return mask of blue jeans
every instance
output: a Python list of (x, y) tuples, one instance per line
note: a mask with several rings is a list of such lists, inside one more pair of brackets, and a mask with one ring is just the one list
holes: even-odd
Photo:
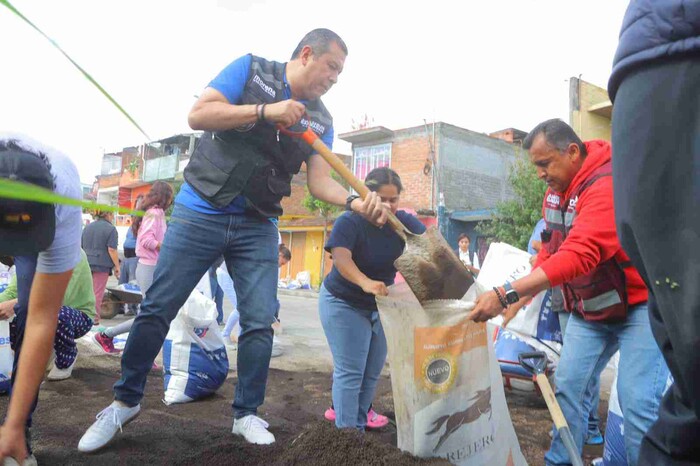
[(333, 376), (332, 398), (336, 416), (336, 427), (341, 428), (355, 428), (363, 431), (367, 422), (367, 414), (375, 394), (377, 384), (386, 359), (387, 351), (386, 341), (378, 312), (354, 307), (345, 300), (335, 297), (322, 285), (319, 296), (319, 310), (321, 322), (333, 356), (334, 369)]
[(134, 321), (122, 356), (122, 377), (114, 386), (115, 399), (131, 406), (137, 405), (142, 399), (148, 372), (163, 343), (171, 322), (201, 278), (217, 258), (223, 255), (233, 277), (239, 302), (241, 332), (237, 355), (238, 378), (233, 405), (234, 417), (239, 418), (256, 413), (264, 398), (272, 346), (274, 314), (277, 290), (277, 228), (271, 221), (257, 216), (224, 214), (220, 215), (201, 214), (176, 203), (162, 246), (151, 286), (141, 305), (141, 311)]
[[(624, 433), (628, 464), (636, 465), (643, 436), (656, 419), (661, 398), (668, 379), (669, 371), (651, 332), (647, 304), (630, 307), (628, 318), (624, 322), (611, 324), (586, 321), (577, 314), (572, 314), (567, 325), (560, 361), (555, 375), (556, 396), (580, 453), (586, 436), (591, 403), (589, 388), (591, 379), (599, 376), (615, 352), (620, 349), (620, 356), (617, 386), (620, 404), (624, 417)], [(569, 457), (556, 429), (551, 446), (544, 458), (547, 465), (571, 465)]]
[[(601, 434), (600, 429), (600, 421), (598, 412), (600, 397), (600, 377), (593, 377), (589, 386), (588, 391), (586, 396), (591, 399), (591, 410), (588, 417), (587, 437)], [(562, 338), (565, 338), (566, 329), (571, 313), (564, 311), (558, 311), (557, 315), (560, 325)]]

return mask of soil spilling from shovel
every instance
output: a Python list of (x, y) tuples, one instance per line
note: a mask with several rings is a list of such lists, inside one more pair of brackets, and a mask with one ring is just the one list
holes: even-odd
[(472, 276), (436, 228), (430, 227), (423, 235), (413, 235), (407, 238), (407, 249), (394, 263), (396, 267), (410, 286), (417, 299), (422, 303), (429, 300), (442, 299), (462, 299), (474, 281)]

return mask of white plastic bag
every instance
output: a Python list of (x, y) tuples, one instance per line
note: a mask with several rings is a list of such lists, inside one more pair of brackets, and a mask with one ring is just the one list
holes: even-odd
[(297, 273), (296, 280), (299, 284), (301, 289), (310, 289), (311, 276), (309, 271), (302, 271)]
[(432, 301), (420, 305), (405, 283), (390, 287), (390, 296), (377, 298), (380, 316), (386, 335), (398, 435), (398, 447), (420, 457), (442, 457), (457, 465), (486, 466), (525, 465), (507, 407), (499, 368), (489, 336), (493, 329), (487, 330), (487, 324), (465, 320), (473, 304), (457, 300)]
[(163, 400), (166, 405), (192, 401), (212, 394), (225, 382), (229, 367), (224, 340), (217, 323), (217, 312), (215, 303), (195, 289), (172, 322), (163, 346), (164, 384), (165, 395)]
[[(531, 271), (529, 260), (531, 256), (526, 252), (505, 243), (494, 243), (490, 246), (477, 280), (487, 291), (496, 286), (501, 286), (507, 281), (511, 282), (528, 275)], [(508, 330), (526, 336), (552, 341), (561, 342), (561, 332), (559, 327), (558, 318), (551, 310), (551, 292), (545, 290), (534, 296), (529, 304), (523, 307), (508, 324)], [(503, 320), (501, 315), (491, 320), (493, 324), (501, 326)]]

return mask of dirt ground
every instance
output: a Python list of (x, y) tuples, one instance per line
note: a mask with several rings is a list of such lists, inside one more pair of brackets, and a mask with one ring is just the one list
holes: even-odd
[[(79, 453), (76, 448), (79, 439), (99, 411), (111, 402), (111, 387), (119, 375), (118, 359), (113, 357), (91, 358), (97, 364), (85, 364), (85, 358), (76, 368), (71, 379), (60, 382), (45, 382), (42, 387), (39, 406), (35, 414), (33, 432), (35, 451), (39, 464), (48, 465), (198, 464), (219, 465), (305, 465), (347, 464), (387, 465), (448, 464), (438, 460), (421, 460), (402, 453), (396, 447), (396, 430), (392, 424), (380, 430), (361, 436), (350, 432), (340, 433), (321, 417), (330, 402), (330, 374), (321, 372), (291, 372), (270, 369), (266, 401), (260, 413), (270, 424), (277, 441), (272, 447), (252, 446), (230, 433), (232, 419), (230, 406), (236, 381), (234, 372), (218, 393), (208, 399), (187, 404), (165, 406), (161, 401), (163, 392), (162, 377), (156, 373), (149, 375), (143, 411), (110, 446), (97, 454), (87, 455)], [(543, 455), (549, 445), (550, 418), (544, 403), (536, 393), (507, 392), (509, 407), (522, 450), (530, 465), (543, 465)], [(378, 411), (393, 417), (393, 406), (389, 378), (382, 377), (374, 405)], [(601, 448), (587, 448), (587, 460), (601, 455)], [(1, 397), (0, 408), (5, 411), (7, 403), (7, 397)], [(603, 401), (600, 411), (605, 412), (608, 406)]]

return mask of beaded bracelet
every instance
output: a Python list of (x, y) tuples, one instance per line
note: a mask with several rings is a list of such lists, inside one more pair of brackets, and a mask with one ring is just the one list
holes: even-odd
[(507, 301), (506, 300), (504, 296), (503, 297), (498, 288), (499, 287), (493, 287), (493, 289), (497, 296), (499, 301), (504, 309), (507, 309), (508, 307)]

